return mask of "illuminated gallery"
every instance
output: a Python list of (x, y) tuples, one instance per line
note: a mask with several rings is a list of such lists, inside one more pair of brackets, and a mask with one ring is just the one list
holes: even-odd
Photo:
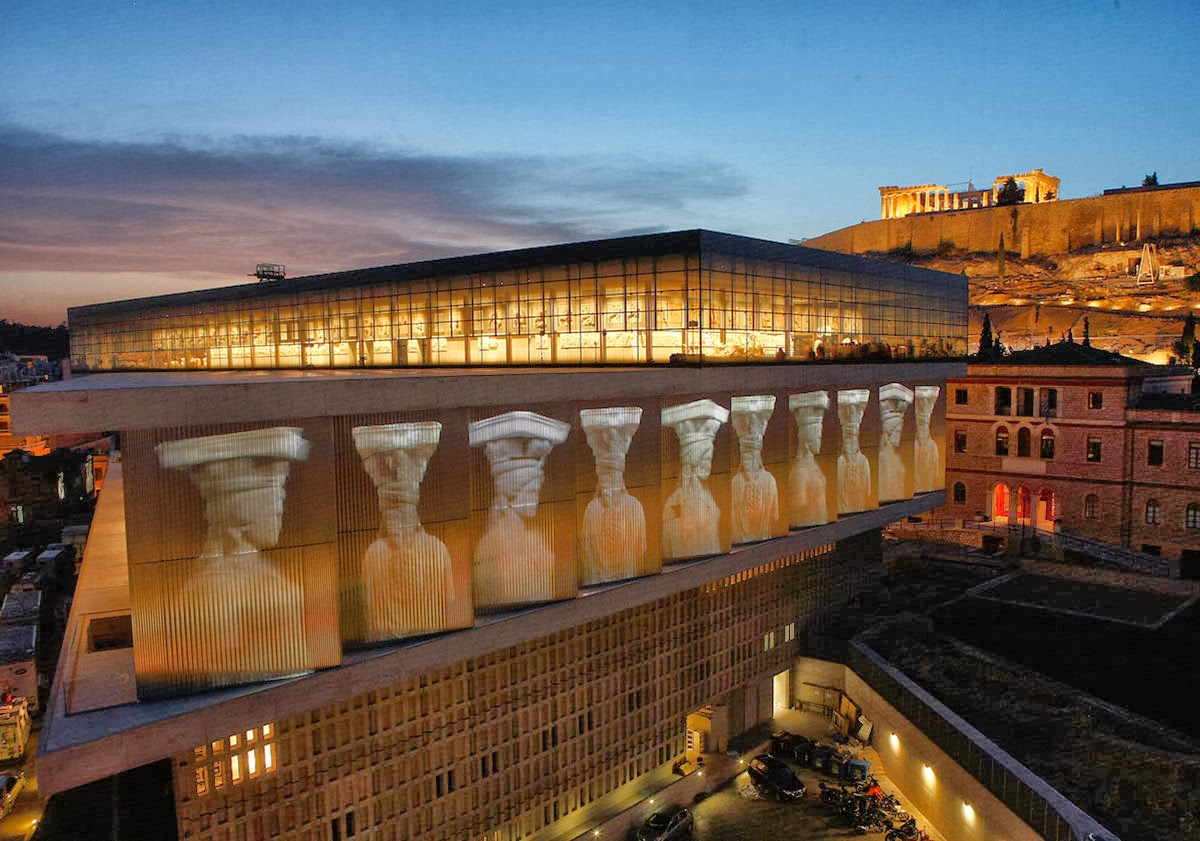
[[(169, 758), (179, 838), (561, 838), (607, 816), (617, 790), (751, 728), (799, 696), (786, 677), (809, 629), (881, 572), (880, 527), (944, 503), (945, 379), (965, 374), (967, 283), (959, 276), (725, 234), (689, 231), (411, 263), (71, 309), (72, 378), (14, 395), (17, 425), (40, 433), (119, 429), (122, 456), (110, 471), (97, 511), (41, 741), (41, 790), (53, 793)], [(125, 645), (92, 645), (99, 628), (128, 628)], [(688, 732), (689, 714), (718, 710), (711, 732)]]

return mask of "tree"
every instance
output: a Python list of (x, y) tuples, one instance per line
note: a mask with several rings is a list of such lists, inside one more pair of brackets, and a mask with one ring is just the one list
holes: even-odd
[(1010, 176), (998, 192), (996, 202), (997, 206), (1007, 206), (1016, 205), (1021, 202), (1021, 191), (1014, 178)]
[(998, 330), (996, 333), (994, 344), (993, 354), (995, 358), (999, 358), (1008, 354), (1008, 349), (1003, 344), (1001, 340), (1001, 335)]
[(1158, 186), (1159, 182), (1158, 181), (1157, 173), (1156, 171), (1151, 174), (1146, 175), (1141, 185), (1145, 187), (1152, 186)]
[(1088, 318), (1085, 316), (1083, 324), (1083, 328), (1082, 345), (1085, 347), (1091, 347), (1090, 338), (1090, 326)]
[(989, 357), (994, 351), (994, 343), (992, 331), (992, 327), (989, 314), (985, 313), (984, 319), (981, 331), (978, 349), (978, 356), (983, 357)]

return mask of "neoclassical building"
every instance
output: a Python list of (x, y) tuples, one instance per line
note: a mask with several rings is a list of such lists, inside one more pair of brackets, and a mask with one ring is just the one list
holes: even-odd
[[(120, 430), (121, 451), (101, 494), (41, 739), (38, 765), (42, 792), (58, 792), (168, 759), (179, 838), (553, 839), (615, 807), (614, 793), (765, 720), (799, 696), (787, 678), (804, 632), (882, 571), (879, 528), (944, 503), (947, 379), (965, 374), (967, 284), (959, 276), (708, 231), (687, 231), (388, 266), (71, 309), (73, 378), (14, 394), (14, 423), (22, 431)], [(712, 732), (688, 731), (689, 714), (722, 710)]]
[(1074, 342), (1066, 341), (1012, 354), (991, 362), (971, 362), (966, 378), (949, 381), (947, 503), (943, 513), (952, 518), (973, 519), (1084, 538), (1163, 558), (1172, 577), (1200, 578), (1200, 402), (1190, 391), (1195, 372), (1185, 366), (1155, 365)]

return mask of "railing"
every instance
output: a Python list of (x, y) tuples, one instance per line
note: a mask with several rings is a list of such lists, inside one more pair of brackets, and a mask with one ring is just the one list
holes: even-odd
[(961, 767), (992, 793), (1046, 841), (1119, 841), (1116, 837), (1093, 818), (923, 689), (860, 640), (853, 640), (847, 650), (846, 665)]

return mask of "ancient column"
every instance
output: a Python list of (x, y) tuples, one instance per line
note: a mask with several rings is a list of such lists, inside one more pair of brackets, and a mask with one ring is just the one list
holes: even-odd
[(449, 553), (442, 541), (424, 530), (418, 512), (420, 490), (429, 460), (438, 445), (442, 424), (435, 422), (417, 422), (355, 427), (352, 431), (353, 442), (376, 488), (381, 518), (379, 535), (363, 556), (361, 589), (367, 640), (372, 641), (443, 631), (447, 629), (447, 611), (454, 598), (453, 574)]
[(632, 439), (638, 428), (642, 412), (641, 407), (612, 407), (580, 410), (580, 422), (595, 459), (597, 482), (596, 493), (585, 509), (580, 539), (579, 577), (582, 584), (591, 584), (633, 577), (642, 572), (641, 563), (647, 548), (645, 516), (642, 504), (625, 489), (624, 476), (627, 455)]
[(914, 492), (923, 493), (942, 489), (945, 485), (940, 463), (940, 455), (937, 443), (932, 437), (930, 429), (931, 418), (940, 392), (940, 387), (931, 385), (918, 385), (915, 390), (915, 402), (916, 436), (914, 444)]
[(779, 516), (777, 484), (772, 474), (764, 467), (762, 457), (763, 438), (767, 425), (775, 407), (775, 398), (772, 394), (731, 398), (732, 425), (738, 437), (740, 458), (739, 470), (733, 478), (731, 488), (731, 539), (734, 544), (766, 540), (771, 537), (774, 525)]
[(817, 461), (821, 447), (824, 418), (830, 402), (828, 391), (815, 391), (789, 396), (789, 407), (797, 425), (797, 450), (789, 470), (789, 525), (794, 528), (825, 524), (831, 520), (827, 513), (826, 492), (826, 478)]
[(719, 530), (720, 510), (705, 483), (711, 472), (715, 436), (720, 426), (728, 420), (730, 412), (708, 398), (662, 409), (661, 424), (674, 430), (679, 440), (681, 465), (680, 485), (668, 498), (663, 510), (663, 556), (667, 559), (680, 559), (721, 553)]
[(913, 391), (900, 383), (889, 383), (879, 388), (879, 403), (882, 429), (878, 456), (878, 499), (880, 503), (906, 498), (905, 483), (907, 472), (899, 449), (903, 431), (904, 417), (913, 399)]
[(162, 468), (185, 470), (202, 497), (206, 530), (199, 561), (164, 605), (165, 650), (176, 653), (191, 673), (184, 678), (202, 677), (217, 685), (276, 678), (301, 673), (310, 669), (305, 633), (303, 593), (299, 584), (281, 572), (263, 553), (275, 546), (280, 537), (286, 496), (284, 488), (292, 463), (306, 460), (310, 447), (298, 428), (280, 427), (193, 438), (159, 444), (155, 450)]
[(859, 448), (859, 432), (863, 415), (870, 396), (869, 389), (838, 390), (838, 412), (841, 429), (842, 449), (838, 457), (838, 513), (850, 513), (865, 510), (869, 507), (869, 499), (871, 475), (868, 460)]
[(566, 441), (570, 424), (527, 411), (512, 411), (469, 424), (469, 445), (484, 447), (493, 480), (494, 490), (486, 531), (476, 547), (473, 562), (473, 586), (476, 605), (513, 605), (550, 600), (555, 597), (555, 557), (544, 537), (530, 525), (538, 511), (540, 492), (544, 477), (544, 460), (554, 446)]

